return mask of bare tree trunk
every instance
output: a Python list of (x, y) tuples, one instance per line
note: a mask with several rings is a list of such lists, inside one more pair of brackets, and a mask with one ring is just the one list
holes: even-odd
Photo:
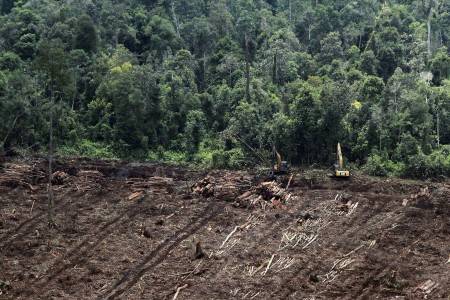
[(430, 3), (429, 9), (428, 9), (427, 28), (427, 49), (428, 55), (430, 58), (432, 54), (431, 43), (431, 36), (432, 34), (431, 23), (433, 15), (433, 5), (435, 1), (433, 0), (431, 0)]
[(275, 85), (278, 81), (277, 66), (277, 49), (273, 57), (273, 67), (272, 80)]
[(15, 118), (12, 124), (9, 128), (7, 133), (0, 145), (0, 148), (4, 146), (7, 141), (9, 137), (9, 136), (14, 129), (18, 120), (21, 116), (23, 114), (18, 114)]
[(174, 0), (172, 0), (171, 5), (171, 10), (173, 19), (176, 29), (177, 36), (180, 37), (180, 32), (179, 28), (180, 28), (178, 20), (176, 15), (175, 8)]
[(289, 22), (291, 25), (292, 21), (292, 5), (291, 0), (289, 0)]
[(248, 59), (246, 59), (246, 99), (249, 103), (251, 99), (250, 98), (250, 64)]
[(202, 91), (204, 91), (206, 89), (207, 75), (207, 64), (206, 51), (203, 51), (203, 57), (202, 61), (203, 73), (202, 87)]
[(379, 139), (379, 150), (381, 154), (382, 146), (382, 133), (380, 128)]
[(432, 55), (431, 50), (431, 11), (430, 9), (430, 14), (427, 21), (427, 51), (429, 56), (431, 56)]
[(246, 70), (245, 74), (246, 78), (246, 99), (249, 103), (250, 101), (250, 62), (249, 43), (248, 38), (246, 33), (245, 36), (245, 48), (246, 56), (245, 54), (246, 60)]
[(53, 88), (51, 91), (51, 96), (50, 117), (49, 138), (48, 159), (49, 163), (48, 186), (48, 223), (49, 227), (53, 227), (55, 225), (54, 218), (54, 199), (52, 182), (53, 166), (53, 115), (54, 101)]
[(440, 147), (440, 117), (439, 110), (437, 110), (437, 143), (439, 149)]

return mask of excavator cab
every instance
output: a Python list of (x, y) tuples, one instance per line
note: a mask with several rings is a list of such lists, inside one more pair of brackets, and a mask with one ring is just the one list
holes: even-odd
[(339, 178), (349, 178), (350, 176), (350, 171), (345, 169), (344, 166), (344, 162), (341, 147), (341, 146), (339, 142), (337, 145), (337, 160), (334, 166), (335, 172), (334, 177)]
[(278, 152), (274, 146), (273, 151), (276, 161), (272, 167), (272, 169), (269, 175), (270, 175), (270, 177), (274, 178), (279, 175), (284, 175), (288, 173), (289, 171), (289, 163), (288, 165), (287, 161), (283, 161), (279, 152)]

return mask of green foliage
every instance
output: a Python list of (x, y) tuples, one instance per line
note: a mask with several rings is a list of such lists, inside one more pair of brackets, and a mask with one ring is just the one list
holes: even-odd
[(15, 70), (19, 68), (22, 62), (20, 58), (16, 53), (12, 52), (6, 52), (4, 53), (0, 53), (0, 70), (7, 70), (11, 71)]
[(82, 49), (87, 52), (91, 53), (96, 51), (98, 42), (97, 31), (95, 25), (90, 17), (86, 15), (82, 15), (78, 20), (78, 22), (75, 35), (74, 46), (75, 49)]
[(332, 164), (337, 141), (342, 143), (344, 153), (351, 163), (366, 164), (370, 174), (421, 177), (447, 175), (448, 157), (443, 151), (450, 142), (450, 25), (448, 1), (441, 1), (431, 16), (431, 32), (427, 29), (428, 14), (424, 1), (288, 1), (216, 0), (145, 1), (141, 0), (115, 1), (19, 1), (3, 0), (0, 6), (0, 144), (4, 147), (28, 148), (38, 151), (47, 148), (50, 112), (54, 112), (55, 140), (73, 154), (108, 156), (112, 153), (123, 158), (149, 159), (174, 163), (188, 162), (197, 166), (238, 168), (257, 163), (268, 164), (272, 147), (276, 146), (283, 156), (293, 164)]
[(405, 171), (404, 172), (405, 165), (402, 163), (396, 163), (378, 154), (370, 155), (364, 168), (369, 175), (376, 176), (386, 177), (387, 176), (396, 176), (403, 175)]
[(212, 152), (211, 159), (212, 159), (211, 163), (211, 167), (221, 169), (225, 168), (226, 169), (241, 169), (247, 166), (247, 161), (243, 152), (241, 149), (236, 148), (228, 151), (222, 150), (217, 150)]
[(405, 165), (405, 168), (402, 175), (408, 177), (420, 179), (435, 178), (439, 177), (450, 176), (450, 150), (448, 147), (443, 149), (434, 151), (431, 155), (424, 155), (422, 152), (409, 158), (409, 163)]
[(57, 153), (62, 156), (68, 156), (83, 157), (99, 159), (116, 159), (117, 157), (112, 150), (112, 147), (103, 143), (89, 141), (84, 139), (74, 145), (70, 146), (67, 145), (59, 147)]

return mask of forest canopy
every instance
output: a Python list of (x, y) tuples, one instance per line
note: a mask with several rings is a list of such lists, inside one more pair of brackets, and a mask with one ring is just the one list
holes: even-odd
[(350, 1), (336, 0), (90, 0), (67, 1), (44, 0), (0, 0), (0, 149), (24, 149), (30, 151), (46, 151), (50, 123), (49, 113), (54, 112), (55, 136), (58, 152), (62, 154), (194, 162), (217, 167), (239, 168), (269, 157), (273, 146), (292, 164), (331, 164), (337, 143), (341, 142), (347, 160), (365, 168), (373, 175), (400, 175), (423, 178), (450, 174), (450, 2), (445, 0)]

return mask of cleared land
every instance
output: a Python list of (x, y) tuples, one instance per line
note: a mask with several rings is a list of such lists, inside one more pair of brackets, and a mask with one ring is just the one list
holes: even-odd
[(301, 172), (294, 176), (286, 189), (290, 177), (282, 178), (279, 183), (266, 183), (262, 177), (244, 172), (215, 171), (208, 174), (175, 167), (83, 160), (57, 162), (55, 178), (56, 216), (57, 229), (51, 230), (47, 227), (46, 204), (45, 161), (37, 160), (6, 162), (0, 169), (0, 299), (322, 299), (450, 299), (450, 182), (419, 182), (394, 179), (385, 180), (358, 176), (349, 181), (335, 181), (327, 178), (321, 171)]

